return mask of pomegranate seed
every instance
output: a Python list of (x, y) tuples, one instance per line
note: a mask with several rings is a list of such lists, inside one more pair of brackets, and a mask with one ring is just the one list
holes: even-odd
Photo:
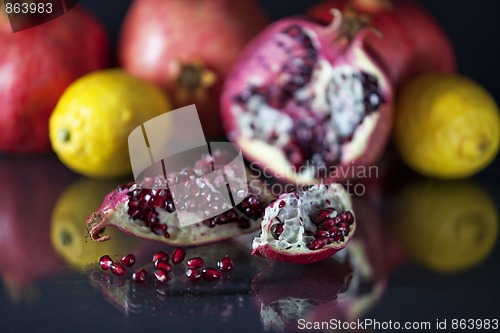
[(186, 253), (185, 249), (180, 247), (178, 247), (173, 251), (172, 256), (172, 263), (174, 264), (178, 264), (182, 262), (185, 259)]
[(163, 269), (159, 268), (158, 268), (154, 270), (154, 275), (157, 281), (162, 282), (166, 282), (170, 280), (170, 277), (168, 272)]
[(317, 238), (324, 238), (329, 236), (329, 232), (324, 230), (319, 230), (315, 232), (314, 237)]
[(332, 226), (329, 230), (328, 228), (328, 232), (330, 236), (333, 236), (338, 234), (341, 233), (340, 229), (336, 226)]
[(148, 275), (148, 271), (146, 269), (142, 269), (138, 271), (137, 271), (132, 274), (132, 280), (138, 283), (142, 283), (142, 282), (146, 281), (147, 275)]
[(271, 232), (272, 236), (276, 239), (280, 238), (279, 237), (282, 233), (284, 229), (284, 225), (280, 223), (276, 224), (274, 224), (271, 228)]
[(341, 219), (349, 224), (352, 224), (354, 221), (354, 217), (351, 212), (347, 211), (343, 211), (340, 215)]
[(208, 267), (202, 271), (202, 278), (207, 281), (215, 281), (219, 280), (222, 276), (222, 273), (215, 269), (210, 267)]
[(203, 267), (204, 263), (204, 260), (200, 257), (196, 257), (189, 259), (187, 262), (187, 266), (190, 268), (199, 268)]
[(118, 263), (113, 263), (110, 265), (110, 269), (113, 274), (116, 275), (120, 276), (125, 274), (126, 273), (126, 269), (122, 264)]
[(197, 282), (201, 280), (202, 274), (199, 269), (189, 268), (186, 272), (185, 274), (188, 279), (193, 282)]
[(335, 219), (331, 218), (329, 218), (325, 220), (325, 221), (322, 225), (322, 229), (324, 230), (328, 230), (332, 227), (336, 225), (336, 223)]
[(158, 251), (160, 252), (155, 253), (152, 258), (153, 263), (161, 259), (166, 259), (168, 262), (169, 258), (169, 254), (167, 252), (163, 251)]
[(338, 243), (342, 242), (344, 240), (344, 236), (341, 234), (337, 234), (333, 236), (333, 242)]
[(100, 258), (99, 262), (101, 269), (105, 270), (109, 270), (110, 269), (110, 265), (114, 262), (113, 261), (109, 255), (104, 255)]
[(316, 250), (320, 249), (326, 245), (327, 245), (328, 241), (326, 238), (319, 238), (321, 239), (316, 239), (308, 245), (308, 248), (311, 250)]
[(348, 234), (349, 232), (349, 225), (345, 222), (340, 222), (337, 226), (344, 236)]
[(170, 272), (172, 269), (172, 265), (168, 263), (167, 259), (163, 258), (164, 259), (160, 259), (155, 262), (155, 268), (162, 269), (166, 271), (166, 272)]
[(284, 200), (281, 200), (279, 204), (279, 208), (281, 208), (285, 207), (286, 203)]
[(132, 254), (127, 254), (120, 259), (120, 263), (127, 267), (132, 267), (135, 263), (136, 259), (134, 255)]
[(220, 271), (225, 272), (231, 271), (234, 269), (234, 265), (233, 261), (230, 257), (226, 255), (227, 256), (222, 257), (218, 263), (217, 264)]

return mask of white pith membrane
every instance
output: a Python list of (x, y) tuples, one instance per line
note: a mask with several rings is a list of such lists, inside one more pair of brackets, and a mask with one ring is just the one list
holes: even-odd
[[(268, 245), (275, 251), (287, 256), (294, 256), (304, 254), (308, 254), (333, 248), (339, 250), (343, 248), (352, 236), (355, 230), (355, 218), (350, 197), (341, 184), (332, 183), (327, 185), (323, 184), (313, 185), (306, 189), (300, 189), (295, 192), (282, 194), (273, 203), (266, 207), (261, 224), (261, 234), (253, 239), (252, 248), (254, 252), (264, 255), (261, 250)], [(349, 233), (339, 242), (333, 242), (325, 245), (321, 248), (317, 250), (311, 250), (307, 247), (316, 237), (305, 234), (306, 230), (315, 233), (318, 229), (317, 225), (312, 222), (310, 216), (328, 207), (335, 208), (334, 216), (344, 211), (348, 211), (353, 215), (354, 221), (349, 227)], [(283, 231), (276, 240), (272, 231), (273, 226), (283, 223)], [(285, 205), (281, 207), (280, 202), (284, 201)]]
[[(297, 79), (296, 72), (302, 70), (311, 54), (297, 46), (297, 41), (283, 32), (286, 25), (282, 24), (280, 29), (276, 28), (272, 37), (253, 53), (245, 58), (248, 69), (241, 67), (235, 76), (241, 91), (232, 94), (234, 99), (230, 104), (231, 119), (233, 128), (228, 133), (229, 138), (237, 143), (248, 157), (275, 174), (279, 178), (283, 178), (302, 184), (320, 183), (322, 177), (317, 173), (327, 173), (337, 166), (350, 164), (364, 155), (370, 137), (375, 131), (381, 117), (379, 110), (384, 103), (383, 91), (387, 89), (387, 83), (384, 76), (362, 49), (362, 41), (354, 39), (344, 52), (340, 50), (333, 64), (321, 56), (321, 44), (318, 29), (302, 27), (301, 32), (310, 39), (310, 43), (315, 49), (313, 66), (309, 77)], [(272, 101), (274, 92), (297, 80), (301, 82), (286, 101), (277, 105)], [(302, 152), (302, 159), (300, 165), (294, 163), (294, 153), (284, 152), (290, 149), (290, 143), (313, 152)], [(298, 134), (297, 125), (298, 121), (311, 132), (304, 135), (306, 143), (296, 144)], [(376, 83), (376, 90), (372, 91), (363, 85), (367, 77)], [(332, 31), (327, 31), (332, 42), (336, 39)], [(352, 58), (356, 59), (355, 66), (350, 63)], [(371, 105), (375, 107), (369, 110), (365, 105)], [(245, 91), (248, 87), (253, 87), (251, 92)], [(227, 84), (232, 85), (230, 79)]]
[[(241, 218), (249, 221), (249, 227), (242, 228), (235, 222), (210, 227), (201, 222), (180, 227), (177, 211), (170, 212), (163, 208), (159, 207), (154, 208), (158, 215), (158, 224), (167, 226), (168, 238), (163, 234), (155, 234), (144, 220), (131, 218), (129, 214), (129, 205), (130, 197), (128, 193), (142, 187), (150, 189), (155, 193), (165, 188), (165, 178), (161, 177), (155, 178), (146, 178), (139, 184), (134, 184), (123, 190), (116, 189), (105, 197), (100, 208), (87, 219), (87, 228), (92, 239), (98, 241), (108, 241), (110, 236), (100, 235), (107, 226), (113, 226), (127, 233), (142, 238), (154, 240), (173, 245), (198, 245), (217, 241), (257, 230), (260, 224), (261, 218), (250, 217), (238, 209), (231, 209), (237, 214), (237, 218)], [(262, 183), (251, 180), (248, 184), (248, 196), (258, 196), (264, 206), (274, 198), (266, 195)], [(200, 221), (200, 216), (195, 213), (184, 212), (183, 219), (195, 221)], [(203, 179), (204, 184), (212, 189), (212, 193), (220, 194), (216, 187)], [(229, 169), (224, 170), (230, 179), (236, 179)], [(194, 170), (199, 176), (205, 173), (199, 170)]]

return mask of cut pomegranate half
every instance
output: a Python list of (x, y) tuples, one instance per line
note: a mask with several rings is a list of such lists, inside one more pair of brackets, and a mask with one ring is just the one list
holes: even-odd
[[(99, 209), (87, 218), (87, 228), (92, 239), (98, 241), (106, 241), (110, 237), (101, 234), (107, 226), (113, 226), (129, 234), (139, 237), (158, 241), (172, 245), (196, 245), (214, 242), (231, 237), (257, 230), (266, 206), (273, 198), (268, 196), (263, 183), (254, 178), (247, 182), (248, 194), (237, 205), (233, 206), (223, 199), (222, 193), (228, 191), (224, 175), (220, 175), (214, 178), (201, 177), (212, 171), (213, 156), (207, 155), (197, 161), (192, 169), (182, 169), (171, 178), (174, 184), (187, 184), (178, 188), (174, 198), (169, 188), (169, 184), (163, 176), (145, 178), (139, 183), (131, 182), (120, 186), (105, 197)], [(180, 225), (178, 215), (179, 211), (193, 220), (185, 226)], [(213, 211), (219, 212), (222, 205), (227, 205), (227, 210), (216, 216)], [(225, 168), (225, 175), (231, 178), (230, 169)], [(238, 190), (234, 195), (241, 195)], [(204, 219), (203, 216), (214, 216)], [(218, 153), (214, 153), (215, 160)], [(250, 174), (245, 178), (249, 180)]]
[(253, 246), (252, 254), (269, 258), (275, 260), (304, 264), (311, 263), (326, 259), (345, 247), (354, 233), (356, 225), (350, 197), (341, 184), (332, 183), (327, 185), (323, 184), (314, 185), (293, 192), (280, 195), (276, 200), (267, 207), (261, 225), (262, 230), (261, 235), (253, 240)]

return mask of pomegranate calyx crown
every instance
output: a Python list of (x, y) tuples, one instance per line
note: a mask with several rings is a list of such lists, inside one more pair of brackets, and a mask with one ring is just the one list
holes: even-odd
[(333, 18), (327, 29), (330, 33), (333, 32), (335, 37), (333, 42), (340, 43), (344, 43), (347, 48), (356, 38), (364, 39), (367, 33), (370, 32), (380, 37), (381, 37), (382, 33), (371, 25), (371, 19), (369, 15), (358, 13), (354, 9), (349, 7), (342, 11), (332, 8), (331, 11)]

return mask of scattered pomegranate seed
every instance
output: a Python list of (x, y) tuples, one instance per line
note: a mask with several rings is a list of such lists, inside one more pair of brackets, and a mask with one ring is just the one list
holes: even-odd
[(147, 275), (148, 275), (148, 271), (145, 269), (141, 269), (141, 270), (134, 272), (132, 276), (133, 281), (138, 282), (136, 283), (141, 283), (145, 281), (146, 281)]
[(126, 273), (126, 269), (122, 264), (118, 263), (113, 263), (110, 265), (110, 269), (113, 274), (116, 275), (120, 276), (125, 274)]
[(227, 256), (222, 257), (217, 264), (220, 270), (220, 271), (225, 272), (231, 271), (234, 269), (234, 265), (233, 261), (230, 257), (226, 255)]
[(189, 268), (193, 268), (195, 269), (203, 267), (204, 263), (204, 262), (203, 258), (199, 257), (196, 257), (192, 258), (187, 261), (187, 265)]
[(153, 263), (154, 263), (160, 259), (162, 259), (166, 258), (167, 262), (169, 259), (169, 254), (167, 252), (163, 251), (159, 251), (153, 255), (152, 259)]
[(200, 270), (193, 268), (188, 268), (185, 274), (188, 279), (193, 282), (198, 282), (202, 278), (202, 274)]
[(178, 247), (173, 251), (172, 256), (172, 262), (173, 264), (177, 264), (181, 263), (185, 259), (186, 253), (185, 249), (181, 247)]
[(215, 281), (219, 280), (222, 276), (222, 273), (214, 268), (208, 267), (202, 271), (202, 278), (207, 281)]
[(136, 260), (135, 256), (132, 254), (127, 254), (120, 259), (120, 263), (127, 267), (131, 267), (135, 264)]
[(155, 268), (162, 269), (166, 271), (166, 272), (170, 272), (172, 270), (172, 266), (168, 261), (166, 258), (162, 258), (164, 259), (160, 259), (155, 262)]
[(157, 281), (162, 282), (166, 282), (170, 280), (170, 277), (168, 272), (163, 269), (159, 268), (158, 268), (154, 270), (154, 275)]
[(109, 255), (104, 255), (100, 258), (99, 262), (101, 269), (105, 270), (109, 270), (110, 269), (110, 265), (114, 262), (113, 261)]

